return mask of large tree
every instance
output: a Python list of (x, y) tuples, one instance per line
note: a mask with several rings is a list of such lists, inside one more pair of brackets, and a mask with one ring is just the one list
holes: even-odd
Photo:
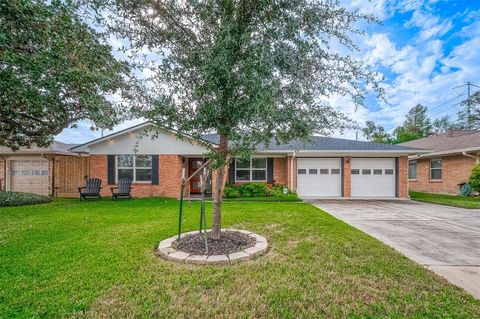
[(477, 91), (471, 95), (469, 99), (466, 99), (460, 103), (462, 108), (457, 113), (458, 118), (455, 124), (455, 128), (460, 129), (476, 130), (480, 130), (480, 91)]
[(391, 135), (387, 132), (383, 126), (377, 125), (372, 121), (366, 121), (365, 127), (363, 129), (362, 127), (363, 134), (367, 140), (368, 141), (379, 143), (383, 143), (388, 144), (393, 143)]
[(259, 143), (269, 144), (272, 138), (281, 143), (296, 139), (307, 139), (313, 134), (327, 134), (346, 125), (345, 117), (320, 101), (324, 98), (337, 94), (352, 97), (355, 102), (361, 104), (368, 88), (378, 89), (374, 77), (363, 64), (350, 55), (356, 48), (351, 39), (352, 34), (362, 34), (355, 27), (359, 22), (372, 21), (372, 17), (341, 7), (338, 1), (280, 0), (187, 0), (183, 1), (123, 0), (97, 0), (96, 11), (110, 31), (130, 44), (127, 50), (150, 78), (151, 102), (137, 109), (138, 114), (161, 126), (174, 129), (182, 136), (188, 135), (202, 143), (201, 134), (214, 132), (220, 134), (217, 148), (206, 144), (212, 168), (216, 170), (216, 187), (214, 192), (213, 237), (220, 238), (222, 196), (226, 165), (235, 156), (248, 157)]
[(113, 56), (109, 45), (103, 44), (101, 34), (90, 27), (81, 20), (76, 10), (65, 1), (50, 1), (8, 0), (0, 2), (0, 144), (14, 148), (36, 144), (42, 146), (49, 144), (54, 136), (70, 125), (74, 125), (78, 120), (89, 119), (99, 127), (110, 128), (120, 119), (119, 102), (111, 97), (117, 92), (128, 94), (126, 78), (129, 69), (127, 65), (118, 61)]
[(426, 137), (432, 134), (432, 124), (430, 119), (427, 114), (428, 108), (420, 104), (418, 104), (410, 109), (406, 115), (402, 126), (396, 128), (393, 133), (394, 137), (395, 143), (401, 143), (421, 138)]

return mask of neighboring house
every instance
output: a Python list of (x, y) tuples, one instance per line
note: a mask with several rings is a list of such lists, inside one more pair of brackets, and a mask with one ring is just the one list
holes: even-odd
[[(294, 142), (284, 145), (271, 144), (268, 148), (260, 146), (250, 160), (235, 160), (230, 166), (227, 176), (227, 183), (263, 182), (269, 184), (282, 184), (304, 197), (347, 197), (404, 198), (408, 197), (407, 172), (407, 155), (417, 154), (420, 150), (405, 146), (389, 145), (315, 136), (309, 144)], [(133, 196), (158, 196), (179, 197), (182, 169), (191, 175), (202, 163), (206, 149), (195, 141), (178, 139), (174, 132), (155, 128), (152, 123), (147, 122), (72, 148), (71, 152), (89, 156), (89, 176), (101, 178), (104, 186), (115, 185), (120, 178), (127, 177), (133, 179)], [(188, 186), (187, 192), (192, 194), (199, 193), (199, 180), (194, 178)], [(218, 140), (218, 135), (205, 135), (205, 140), (215, 147)], [(109, 195), (108, 187), (103, 187), (102, 194)], [(158, 135), (151, 139), (151, 134)]]
[(78, 195), (77, 187), (83, 183), (88, 174), (88, 156), (70, 152), (69, 149), (75, 145), (71, 144), (67, 144), (55, 141), (47, 147), (41, 147), (33, 146), (29, 148), (23, 147), (18, 150), (14, 151), (9, 148), (0, 146), (0, 190), (4, 190), (35, 193), (52, 196), (69, 197)]
[(451, 131), (446, 133), (432, 136), (400, 144), (401, 146), (405, 146), (431, 150), (431, 152), (412, 156), (409, 157), (409, 184), (410, 190), (422, 192), (453, 194), (457, 193), (459, 184), (467, 182), (473, 167), (479, 162), (480, 150), (480, 131)]

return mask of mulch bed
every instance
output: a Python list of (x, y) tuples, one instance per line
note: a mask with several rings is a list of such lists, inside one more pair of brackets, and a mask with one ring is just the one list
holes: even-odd
[[(235, 253), (243, 250), (247, 248), (252, 247), (256, 244), (256, 239), (242, 233), (236, 232), (222, 232), (220, 239), (216, 240), (210, 237), (210, 233), (208, 233), (208, 255), (222, 255)], [(174, 243), (174, 247), (179, 250), (192, 254), (199, 255), (206, 255), (204, 234), (190, 234), (182, 238), (178, 241)]]

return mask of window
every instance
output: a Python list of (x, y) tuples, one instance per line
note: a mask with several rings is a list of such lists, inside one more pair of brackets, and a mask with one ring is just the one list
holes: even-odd
[(415, 180), (417, 177), (417, 161), (409, 161), (408, 174), (408, 178), (411, 180)]
[(382, 169), (374, 169), (373, 172), (374, 175), (382, 175)]
[(351, 174), (354, 175), (359, 175), (360, 171), (359, 169), (351, 169)]
[(331, 174), (337, 175), (340, 174), (340, 169), (331, 169)]
[(147, 155), (117, 155), (117, 180), (128, 178), (135, 182), (146, 182), (151, 181), (152, 175), (152, 160), (151, 156)]
[(236, 159), (235, 164), (235, 173), (236, 181), (266, 181), (267, 177), (267, 158), (251, 158), (249, 159)]
[(316, 175), (318, 172), (318, 170), (316, 169), (309, 169), (309, 174), (312, 175)]
[(393, 175), (394, 170), (392, 169), (385, 169), (385, 175)]
[(362, 175), (370, 175), (371, 173), (371, 169), (362, 169)]
[(324, 175), (327, 174), (328, 174), (329, 170), (327, 169), (320, 169), (320, 174)]
[(296, 172), (300, 175), (302, 175), (306, 174), (306, 169), (298, 169), (298, 172)]
[(442, 178), (442, 160), (440, 159), (432, 159), (430, 162), (430, 179), (433, 180), (441, 180)]

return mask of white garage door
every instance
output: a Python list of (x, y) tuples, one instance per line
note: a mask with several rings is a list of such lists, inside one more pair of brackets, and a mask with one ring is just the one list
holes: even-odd
[(341, 158), (297, 158), (297, 193), (301, 196), (330, 197), (340, 197), (341, 195), (342, 180), (341, 169)]
[(32, 193), (48, 195), (48, 188), (49, 174), (48, 161), (42, 158), (27, 160), (14, 160), (10, 161), (10, 190), (12, 191)]
[(351, 197), (395, 197), (395, 158), (351, 158)]

